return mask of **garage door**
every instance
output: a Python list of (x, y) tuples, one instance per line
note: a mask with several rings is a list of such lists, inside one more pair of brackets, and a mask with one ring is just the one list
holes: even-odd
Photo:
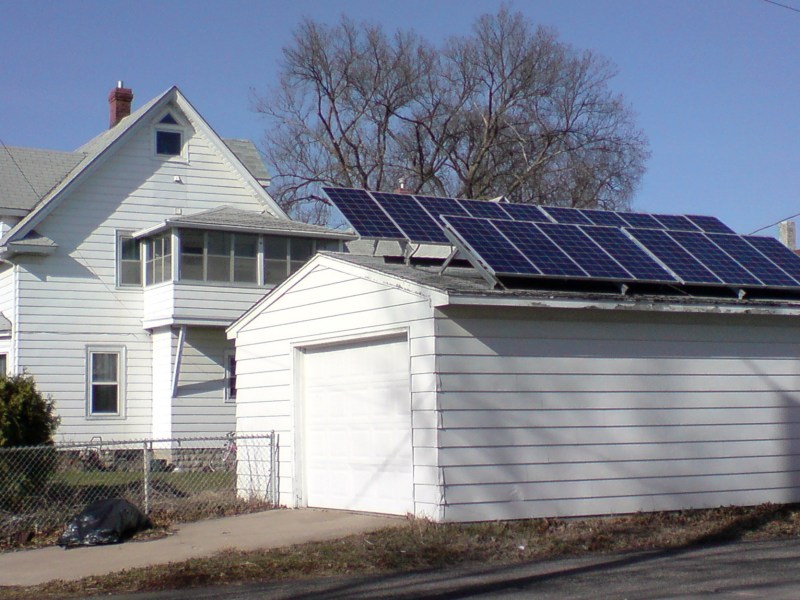
[(413, 513), (413, 476), (408, 347), (404, 338), (377, 339), (304, 351), (301, 375), (305, 494), (308, 506), (396, 514)]

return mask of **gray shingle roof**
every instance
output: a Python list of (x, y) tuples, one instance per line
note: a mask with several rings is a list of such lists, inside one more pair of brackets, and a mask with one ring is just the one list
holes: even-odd
[(51, 190), (68, 176), (87, 156), (83, 153), (75, 153), (15, 147), (1, 147), (0, 152), (0, 209), (8, 209), (29, 211)]
[(174, 226), (183, 227), (199, 227), (238, 230), (250, 230), (256, 232), (282, 233), (300, 235), (332, 237), (343, 239), (352, 239), (356, 237), (349, 233), (320, 226), (302, 223), (272, 216), (262, 212), (244, 210), (226, 206), (216, 208), (187, 216), (178, 216), (166, 220), (159, 229), (163, 229)]
[(254, 143), (250, 140), (234, 139), (223, 139), (224, 142), (256, 179), (260, 181), (265, 181), (271, 178)]

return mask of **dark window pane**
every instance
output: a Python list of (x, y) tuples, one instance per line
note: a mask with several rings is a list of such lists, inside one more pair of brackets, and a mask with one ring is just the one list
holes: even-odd
[(230, 264), (231, 260), (229, 256), (215, 256), (209, 255), (207, 261), (207, 281), (228, 282), (230, 281)]
[(291, 238), (291, 261), (302, 261), (304, 262), (310, 259), (314, 253), (313, 240), (306, 238)]
[(92, 380), (94, 383), (101, 382), (117, 382), (117, 364), (118, 354), (114, 353), (92, 353)]
[(171, 156), (180, 155), (182, 143), (180, 132), (168, 131), (156, 131), (156, 153), (160, 155), (166, 155)]
[(258, 236), (254, 235), (240, 234), (236, 234), (234, 241), (234, 253), (236, 257), (257, 257), (258, 241)]
[(182, 255), (181, 267), (180, 275), (182, 279), (203, 281), (203, 256)]
[(204, 233), (200, 231), (189, 230), (185, 230), (180, 233), (181, 253), (184, 254), (197, 254), (202, 255), (204, 251)]
[(234, 265), (234, 281), (244, 283), (257, 283), (257, 258), (245, 258), (237, 256), (236, 255)]
[(140, 254), (139, 245), (138, 241), (129, 237), (120, 237), (121, 247), (120, 253), (123, 260), (140, 260)]
[(92, 392), (91, 413), (118, 413), (118, 408), (117, 395), (118, 385), (94, 384), (92, 387)]

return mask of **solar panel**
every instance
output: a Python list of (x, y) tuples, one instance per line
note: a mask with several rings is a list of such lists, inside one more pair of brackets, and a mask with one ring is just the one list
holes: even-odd
[(594, 225), (623, 227), (628, 225), (617, 213), (609, 211), (597, 210), (581, 209), (580, 212), (591, 221)]
[(618, 213), (620, 217), (632, 227), (639, 228), (660, 229), (664, 229), (664, 226), (651, 215), (644, 213)]
[(796, 280), (800, 281), (800, 257), (774, 238), (754, 236), (742, 236), (745, 240), (763, 254), (775, 264)]
[(686, 217), (679, 215), (665, 215), (655, 214), (650, 216), (652, 216), (663, 225), (665, 229), (681, 231), (699, 231), (700, 229)]
[(688, 219), (704, 231), (710, 233), (725, 233), (734, 234), (735, 232), (715, 217), (710, 216), (690, 215), (686, 215), (687, 220)]
[(665, 269), (618, 228), (595, 226), (581, 226), (582, 230), (588, 235), (638, 280), (658, 282), (676, 283), (677, 279)]
[(546, 224), (542, 223), (537, 226), (592, 277), (610, 279), (630, 280), (636, 279), (614, 260), (595, 242), (576, 226), (561, 224)]
[(472, 216), (477, 217), (500, 219), (508, 219), (512, 217), (504, 211), (500, 203), (496, 202), (473, 200), (459, 200), (459, 202)]
[(589, 218), (583, 215), (580, 210), (571, 208), (544, 206), (543, 205), (542, 210), (552, 217), (557, 223), (564, 224), (584, 224), (589, 225), (594, 224), (589, 219)]
[(737, 286), (746, 285), (762, 285), (761, 281), (754, 276), (744, 267), (724, 252), (702, 233), (685, 231), (670, 231), (669, 235), (713, 273), (724, 283)]
[(406, 194), (399, 194), (376, 192), (372, 192), (372, 196), (400, 228), (408, 239), (413, 241), (439, 243), (449, 243), (440, 226), (416, 200), (413, 196)]
[(432, 217), (438, 222), (440, 222), (439, 216), (443, 214), (447, 215), (462, 216), (470, 216), (466, 209), (462, 207), (458, 200), (451, 198), (445, 198), (422, 196), (415, 196), (422, 207), (427, 210)]
[(360, 236), (367, 237), (401, 239), (405, 236), (365, 190), (324, 187), (323, 190)]
[(554, 222), (547, 215), (536, 206), (523, 204), (505, 203), (502, 207), (504, 211), (510, 215), (514, 220), (521, 221), (544, 222)]
[(588, 277), (587, 273), (563, 251), (532, 222), (498, 220), (492, 222), (544, 275), (560, 277)]
[(651, 229), (639, 229), (634, 228), (625, 230), (645, 247), (651, 254), (655, 256), (686, 283), (701, 284), (718, 284), (722, 283), (716, 276), (694, 258), (676, 242), (664, 231)]
[(473, 254), (480, 258), (496, 274), (525, 275), (540, 275), (539, 270), (525, 258), (521, 252), (487, 219), (453, 216), (444, 216), (444, 221)]
[(737, 235), (708, 233), (707, 237), (734, 259), (746, 266), (752, 272), (766, 285), (783, 287), (799, 285), (796, 281), (750, 244), (745, 237)]

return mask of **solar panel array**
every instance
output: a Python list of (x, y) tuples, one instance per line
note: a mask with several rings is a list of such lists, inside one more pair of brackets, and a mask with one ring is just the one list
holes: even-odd
[(551, 207), (373, 192), (325, 187), (325, 192), (362, 237), (407, 239), (413, 242), (454, 244), (472, 261), (496, 278), (513, 277), (648, 283), (739, 288), (800, 288), (800, 257), (773, 238), (738, 235), (715, 217), (691, 215), (662, 215)]

